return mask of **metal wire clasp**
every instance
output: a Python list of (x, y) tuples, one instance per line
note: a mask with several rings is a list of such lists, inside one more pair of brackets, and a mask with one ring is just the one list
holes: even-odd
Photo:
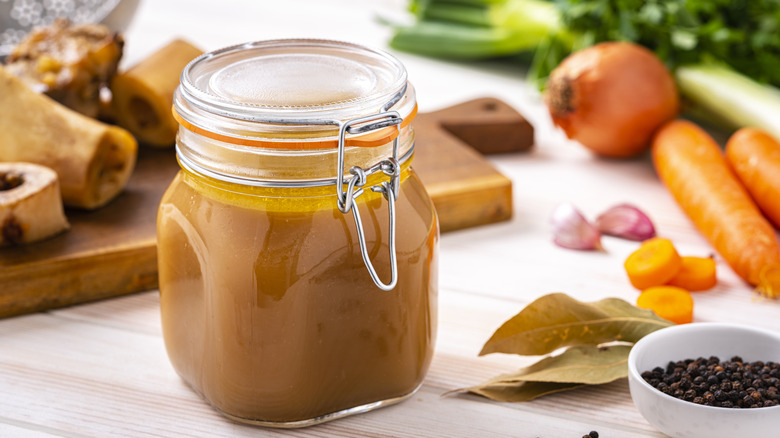
[[(337, 170), (338, 174), (336, 187), (338, 199), (338, 207), (341, 212), (346, 214), (352, 211), (354, 217), (362, 258), (371, 277), (378, 288), (385, 291), (390, 291), (396, 286), (398, 274), (396, 251), (396, 223), (395, 202), (398, 196), (400, 179), (400, 165), (398, 161), (399, 140), (400, 134), (393, 140), (393, 156), (384, 160), (368, 169), (364, 169), (358, 166), (350, 168), (351, 177), (346, 181), (344, 177), (344, 162), (346, 134), (358, 134), (393, 126), (398, 126), (403, 122), (400, 114), (395, 111), (385, 111), (376, 114), (353, 119), (339, 124), (338, 154)], [(389, 220), (389, 246), (391, 270), (391, 277), (390, 282), (386, 284), (381, 281), (369, 257), (362, 223), (359, 211), (354, 202), (364, 191), (362, 187), (367, 182), (367, 176), (381, 170), (390, 179), (371, 187), (372, 191), (382, 193), (388, 202)], [(346, 183), (347, 189), (343, 189)]]

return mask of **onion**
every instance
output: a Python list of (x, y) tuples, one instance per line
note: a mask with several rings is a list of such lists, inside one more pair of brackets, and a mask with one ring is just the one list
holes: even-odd
[(548, 81), (545, 100), (554, 123), (562, 128), (570, 139), (576, 140), (598, 155), (618, 158), (635, 156), (645, 151), (655, 130), (665, 122), (675, 117), (679, 111), (679, 99), (673, 79), (668, 70), (653, 53), (639, 45), (623, 42), (604, 42), (570, 55), (552, 72)]

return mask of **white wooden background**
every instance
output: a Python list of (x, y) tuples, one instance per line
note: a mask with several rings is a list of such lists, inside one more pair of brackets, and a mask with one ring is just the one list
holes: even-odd
[[(160, 330), (157, 291), (0, 321), (0, 437), (168, 437), (343, 436), (514, 437), (579, 437), (593, 429), (605, 437), (662, 437), (634, 408), (625, 381), (548, 396), (521, 404), (496, 403), (473, 396), (440, 396), (447, 390), (472, 385), (500, 373), (511, 371), (539, 359), (499, 355), (476, 357), (479, 349), (497, 327), (535, 298), (550, 292), (563, 291), (586, 302), (614, 295), (633, 302), (637, 295), (624, 276), (622, 262), (637, 244), (605, 237), (606, 253), (567, 251), (552, 245), (548, 221), (552, 209), (561, 202), (574, 202), (591, 218), (615, 203), (630, 201), (649, 212), (660, 234), (673, 239), (681, 253), (704, 256), (712, 252), (657, 180), (648, 157), (631, 161), (600, 161), (553, 129), (538, 96), (524, 84), (522, 68), (493, 62), (469, 64), (438, 61), (400, 53), (418, 92), (420, 110), (430, 111), (476, 97), (493, 96), (505, 100), (531, 119), (537, 128), (537, 144), (534, 152), (490, 158), (514, 182), (514, 220), (505, 223), (446, 234), (441, 238), (439, 326), (435, 357), (423, 387), (416, 395), (402, 404), (319, 426), (295, 431), (279, 431), (245, 426), (225, 420), (182, 383), (167, 361)], [(391, 31), (376, 21), (376, 11), (403, 6), (403, 1), (306, 0), (144, 0), (126, 36), (126, 65), (130, 65), (176, 37), (183, 37), (208, 50), (245, 41), (287, 37), (318, 37), (353, 41), (384, 48)], [(718, 285), (713, 291), (695, 294), (695, 320), (736, 322), (778, 330), (779, 303), (759, 299), (720, 261)]]

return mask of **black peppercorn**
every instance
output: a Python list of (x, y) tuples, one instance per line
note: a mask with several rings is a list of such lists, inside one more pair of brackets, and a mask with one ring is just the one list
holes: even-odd
[(780, 405), (780, 363), (758, 361), (745, 364), (741, 357), (735, 356), (729, 361), (722, 362), (714, 356), (667, 363), (666, 368), (656, 367), (651, 371), (645, 371), (642, 376), (650, 385), (671, 396), (693, 403), (726, 408), (754, 408)]

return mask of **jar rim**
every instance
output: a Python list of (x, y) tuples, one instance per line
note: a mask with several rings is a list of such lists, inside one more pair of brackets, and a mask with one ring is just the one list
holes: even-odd
[[(336, 147), (338, 127), (349, 120), (392, 110), (397, 112), (403, 120), (402, 128), (410, 123), (417, 111), (414, 89), (407, 81), (407, 72), (401, 61), (387, 52), (348, 42), (313, 39), (277, 39), (235, 45), (204, 54), (190, 62), (182, 71), (179, 86), (174, 94), (173, 114), (182, 127), (207, 137), (236, 144), (281, 149), (318, 149)], [(374, 147), (391, 141), (399, 133), (397, 128), (387, 128), (376, 132), (352, 136), (347, 141), (349, 146)]]

